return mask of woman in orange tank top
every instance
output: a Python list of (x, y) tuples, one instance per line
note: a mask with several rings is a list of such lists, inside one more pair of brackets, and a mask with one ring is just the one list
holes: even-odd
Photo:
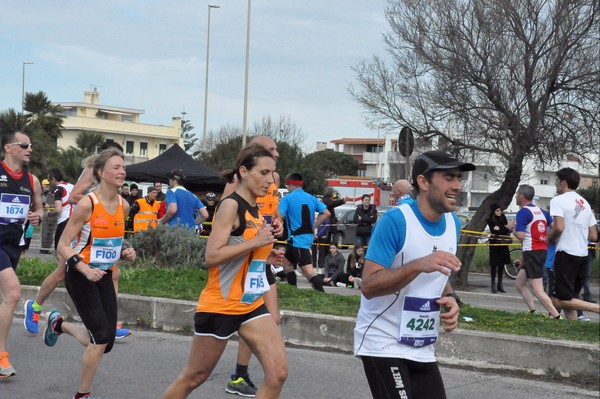
[(230, 337), (236, 332), (252, 347), (264, 370), (264, 379), (256, 394), (256, 398), (278, 398), (287, 375), (287, 364), (283, 339), (277, 326), (263, 302), (262, 295), (270, 289), (265, 276), (266, 263), (275, 261), (268, 258), (275, 240), (272, 227), (267, 227), (258, 210), (256, 198), (265, 195), (273, 180), (275, 161), (269, 152), (261, 146), (251, 145), (246, 147), (238, 154), (235, 170), (224, 172), (223, 176), (232, 181), (235, 175), (239, 183), (237, 190), (232, 195), (220, 201), (215, 216), (215, 221), (206, 248), (206, 262), (209, 268), (209, 277), (206, 287), (200, 295), (195, 319), (195, 334), (187, 365), (178, 377), (168, 388), (162, 396), (166, 399), (186, 398), (196, 388), (205, 382), (218, 362)]
[[(95, 191), (85, 196), (77, 205), (60, 239), (58, 250), (60, 256), (67, 261), (65, 285), (75, 305), (84, 325), (65, 322), (58, 311), (51, 310), (43, 339), (48, 346), (54, 346), (61, 333), (69, 334), (86, 347), (83, 357), (81, 374), (77, 393), (72, 398), (77, 399), (89, 396), (90, 389), (103, 354), (111, 351), (115, 338), (115, 327), (117, 320), (117, 305), (115, 289), (112, 280), (111, 266), (122, 257), (129, 260), (135, 260), (135, 251), (123, 241), (125, 216), (129, 213), (129, 206), (118, 193), (119, 188), (123, 185), (125, 177), (124, 155), (119, 150), (112, 148), (101, 152), (93, 162), (93, 173), (100, 185)], [(70, 246), (73, 240), (86, 224), (90, 224), (90, 236), (76, 251)]]

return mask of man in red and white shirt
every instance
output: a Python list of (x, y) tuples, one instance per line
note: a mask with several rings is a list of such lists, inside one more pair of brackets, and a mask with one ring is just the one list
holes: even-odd
[(59, 240), (72, 212), (72, 206), (69, 202), (69, 198), (74, 186), (71, 184), (64, 181), (64, 177), (62, 171), (58, 168), (52, 168), (47, 176), (53, 189), (51, 189), (51, 194), (54, 199), (54, 209), (47, 214), (55, 214), (59, 215), (58, 217), (56, 230), (54, 240), (56, 250)]
[(533, 187), (525, 184), (519, 186), (515, 196), (517, 205), (521, 207), (516, 216), (515, 236), (522, 242), (523, 264), (517, 276), (515, 286), (525, 301), (531, 313), (536, 313), (536, 308), (532, 297), (535, 296), (546, 309), (553, 318), (560, 318), (560, 314), (553, 305), (551, 300), (543, 288), (543, 270), (547, 252), (547, 228), (552, 224), (553, 220), (549, 214), (532, 203), (535, 192)]

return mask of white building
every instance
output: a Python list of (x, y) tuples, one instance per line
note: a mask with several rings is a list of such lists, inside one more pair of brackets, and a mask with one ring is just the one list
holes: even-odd
[[(416, 140), (414, 153), (406, 159), (398, 150), (398, 133), (387, 133), (384, 138), (345, 138), (332, 140), (334, 150), (351, 155), (360, 163), (359, 176), (369, 177), (382, 180), (391, 183), (399, 179), (408, 177), (406, 165), (408, 160), (408, 172), (415, 157), (425, 151), (432, 150), (438, 147), (435, 139), (431, 141)], [(600, 187), (600, 180), (598, 166), (600, 160), (597, 154), (591, 158), (596, 160), (594, 165), (585, 162), (572, 155), (567, 155), (561, 164), (537, 166), (530, 160), (526, 160), (520, 184), (529, 184), (534, 187), (536, 195), (534, 200), (536, 204), (545, 209), (549, 206), (550, 199), (555, 195), (555, 171), (565, 167), (570, 167), (578, 171), (581, 176), (580, 188)], [(472, 155), (468, 161), (476, 164), (477, 170), (466, 173), (461, 196), (461, 210), (476, 210), (488, 195), (497, 190), (504, 175), (505, 169), (502, 162), (496, 157), (489, 154), (481, 154), (481, 156)], [(508, 212), (516, 212), (518, 208), (514, 200), (508, 208)]]

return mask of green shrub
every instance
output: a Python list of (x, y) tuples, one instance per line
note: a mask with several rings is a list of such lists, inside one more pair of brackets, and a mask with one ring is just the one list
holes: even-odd
[(138, 232), (134, 236), (131, 242), (137, 253), (137, 257), (142, 265), (152, 266), (162, 268), (205, 267), (204, 256), (205, 252), (206, 240), (193, 232), (180, 227), (171, 227), (164, 225), (159, 225), (154, 229), (150, 229)]
[(22, 257), (19, 262), (16, 272), (22, 285), (28, 285), (39, 286), (47, 276), (53, 272), (57, 266), (57, 261), (45, 261), (40, 259), (34, 258)]

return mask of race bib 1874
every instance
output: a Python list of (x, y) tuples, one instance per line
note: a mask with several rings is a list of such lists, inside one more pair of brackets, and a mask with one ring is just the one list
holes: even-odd
[(30, 207), (31, 199), (29, 195), (2, 193), (0, 197), (0, 222), (4, 224), (15, 223), (23, 223), (27, 217), (28, 212)]

